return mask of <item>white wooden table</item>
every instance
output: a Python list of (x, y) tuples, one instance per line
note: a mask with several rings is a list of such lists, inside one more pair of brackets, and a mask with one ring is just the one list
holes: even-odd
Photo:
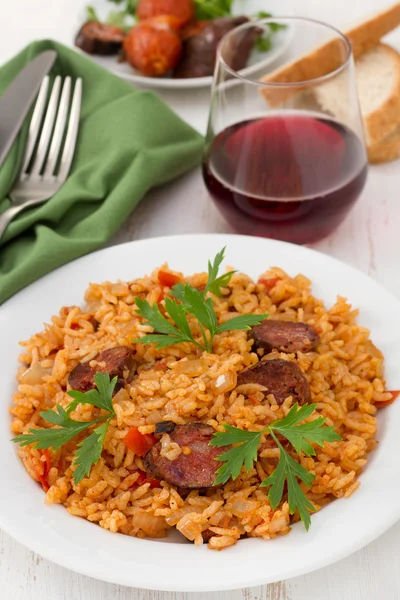
[[(352, 556), (332, 566), (309, 575), (263, 587), (223, 593), (189, 595), (142, 591), (104, 583), (76, 574), (40, 558), (0, 531), (0, 598), (6, 600), (197, 600), (208, 595), (213, 600), (365, 600), (400, 600), (400, 522), (378, 540)], [(400, 255), (400, 162), (371, 169), (368, 186), (357, 206), (341, 227), (327, 239), (314, 245), (316, 249), (336, 257), (369, 274), (400, 298), (400, 281), (397, 262)], [(178, 181), (149, 195), (142, 203), (112, 242), (117, 243), (130, 240), (177, 233), (225, 232), (230, 230), (207, 197), (199, 171), (195, 171)], [(0, 65), (33, 39), (51, 37), (68, 44), (82, 0), (0, 0), (0, 18), (3, 26), (0, 38)], [(339, 26), (360, 18), (371, 9), (378, 9), (385, 3), (379, 0), (297, 0), (294, 9), (296, 13), (322, 19)], [(209, 90), (184, 93), (164, 91), (161, 95), (181, 116), (201, 131), (205, 131)], [(293, 10), (288, 0), (279, 0), (280, 14), (288, 14)], [(400, 30), (388, 39), (400, 50)], [(271, 2), (266, 1), (266, 9), (271, 8)]]

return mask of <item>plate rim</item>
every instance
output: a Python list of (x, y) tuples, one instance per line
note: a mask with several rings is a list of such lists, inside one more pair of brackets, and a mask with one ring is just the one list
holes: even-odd
[[(321, 259), (346, 270), (369, 283), (392, 299), (396, 304), (400, 305), (398, 298), (376, 281), (363, 272), (333, 257), (305, 246), (301, 247), (289, 243), (232, 234), (207, 233), (161, 236), (139, 240), (134, 240), (99, 250), (70, 262), (35, 282), (4, 303), (0, 308), (0, 317), (17, 300), (26, 294), (36, 294), (43, 280), (52, 278), (55, 274), (80, 261), (91, 261), (104, 254), (129, 247), (137, 247), (168, 242), (172, 244), (187, 241), (200, 245), (210, 238), (216, 240), (220, 239), (224, 243), (230, 241), (266, 243), (276, 247), (290, 247), (308, 257), (318, 255)], [(203, 581), (201, 585), (185, 581), (182, 586), (180, 582), (169, 585), (156, 583), (150, 585), (144, 581), (140, 581), (140, 576), (133, 583), (131, 576), (122, 581), (120, 577), (113, 577), (104, 571), (100, 573), (85, 565), (81, 567), (69, 556), (64, 556), (62, 560), (55, 559), (51, 554), (51, 549), (46, 549), (46, 543), (41, 540), (29, 540), (29, 533), (24, 535), (5, 522), (4, 518), (0, 514), (0, 527), (20, 543), (41, 555), (48, 560), (61, 566), (94, 578), (112, 583), (162, 591), (197, 592), (221, 591), (270, 583), (278, 580), (261, 572), (258, 578), (253, 576), (250, 581), (246, 575), (245, 567), (240, 579), (236, 578), (234, 588), (226, 581), (226, 577), (219, 583)], [(288, 579), (320, 569), (348, 556), (362, 548), (387, 531), (400, 517), (400, 503), (396, 513), (390, 512), (388, 517), (381, 519), (379, 527), (375, 523), (371, 523), (367, 535), (348, 544), (344, 553), (341, 547), (337, 547), (331, 551), (330, 556), (324, 556), (315, 560), (312, 567), (306, 570), (302, 567), (289, 567), (285, 573), (279, 573), (279, 579)], [(152, 262), (158, 263), (153, 255)]]

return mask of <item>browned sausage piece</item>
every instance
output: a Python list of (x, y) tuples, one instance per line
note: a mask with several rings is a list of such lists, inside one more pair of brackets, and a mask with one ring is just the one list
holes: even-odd
[(238, 386), (245, 384), (254, 383), (264, 386), (268, 391), (264, 393), (273, 394), (277, 403), (281, 405), (288, 396), (292, 396), (294, 402), (301, 404), (310, 402), (311, 398), (310, 386), (298, 364), (291, 361), (286, 361), (279, 359), (260, 361), (252, 367), (243, 371), (238, 374), (237, 383)]
[(96, 355), (94, 359), (98, 364), (98, 366), (90, 367), (91, 362), (78, 364), (71, 372), (69, 376), (69, 383), (72, 389), (85, 392), (95, 387), (94, 377), (97, 372), (105, 373), (109, 373), (111, 379), (117, 376), (118, 380), (117, 384), (115, 388), (115, 394), (122, 386), (124, 380), (129, 381), (131, 380), (135, 367), (135, 363), (133, 359), (133, 351), (129, 348), (121, 346), (105, 350)]
[[(213, 75), (218, 45), (224, 35), (238, 26), (249, 21), (248, 17), (242, 16), (224, 17), (214, 19), (198, 28), (193, 35), (187, 35), (184, 41), (182, 58), (174, 72), (174, 78), (193, 78)], [(235, 70), (239, 70), (246, 66), (256, 40), (261, 33), (256, 27), (248, 29), (238, 40), (233, 40), (229, 48), (229, 52), (224, 57), (225, 61)]]
[(177, 425), (170, 433), (170, 439), (181, 447), (190, 448), (191, 452), (185, 455), (181, 453), (176, 460), (171, 461), (161, 456), (161, 442), (157, 443), (145, 456), (144, 463), (146, 471), (155, 478), (163, 480), (177, 487), (189, 489), (199, 489), (212, 487), (216, 476), (216, 472), (221, 464), (215, 460), (218, 455), (222, 454), (221, 448), (217, 448), (209, 446), (214, 431), (211, 426), (201, 423), (192, 423), (185, 425)]
[(255, 341), (255, 347), (264, 349), (266, 352), (270, 352), (274, 349), (284, 353), (307, 352), (313, 350), (319, 343), (319, 336), (315, 329), (311, 326), (301, 322), (283, 321), (268, 319), (253, 328), (251, 334)]
[(87, 53), (92, 54), (109, 55), (118, 53), (121, 48), (125, 35), (123, 31), (119, 27), (95, 21), (87, 21), (80, 29), (75, 40), (75, 45)]

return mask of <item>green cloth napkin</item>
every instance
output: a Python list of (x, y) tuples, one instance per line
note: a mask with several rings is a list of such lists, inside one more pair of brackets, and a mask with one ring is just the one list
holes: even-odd
[[(61, 189), (52, 199), (41, 206), (22, 213), (10, 224), (0, 245), (0, 304), (27, 285), (52, 270), (100, 247), (113, 236), (145, 194), (153, 187), (167, 182), (193, 168), (200, 162), (203, 146), (203, 138), (175, 114), (152, 92), (137, 90), (75, 51), (53, 41), (44, 40), (33, 43), (0, 69), (0, 96), (23, 66), (39, 53), (48, 49), (55, 49), (59, 55), (51, 74), (83, 78), (83, 100), (78, 141), (71, 171), (68, 179)], [(28, 119), (19, 137), (0, 170), (0, 213), (10, 205), (6, 197), (21, 162), (29, 124)]]

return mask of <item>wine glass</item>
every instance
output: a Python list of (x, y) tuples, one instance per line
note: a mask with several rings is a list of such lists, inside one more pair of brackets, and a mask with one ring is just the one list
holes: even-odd
[[(203, 166), (204, 181), (211, 197), (229, 224), (238, 232), (303, 244), (320, 240), (332, 232), (344, 219), (361, 194), (367, 178), (368, 164), (355, 78), (355, 68), (350, 44), (346, 37), (329, 25), (310, 19), (290, 17), (251, 21), (234, 29), (224, 37), (219, 46), (212, 90), (212, 97)], [(266, 75), (261, 66), (266, 55), (257, 49), (266, 44), (283, 43), (288, 35), (292, 38), (285, 63)], [(251, 66), (237, 71), (238, 62), (243, 63), (244, 55), (249, 49), (251, 39)]]

